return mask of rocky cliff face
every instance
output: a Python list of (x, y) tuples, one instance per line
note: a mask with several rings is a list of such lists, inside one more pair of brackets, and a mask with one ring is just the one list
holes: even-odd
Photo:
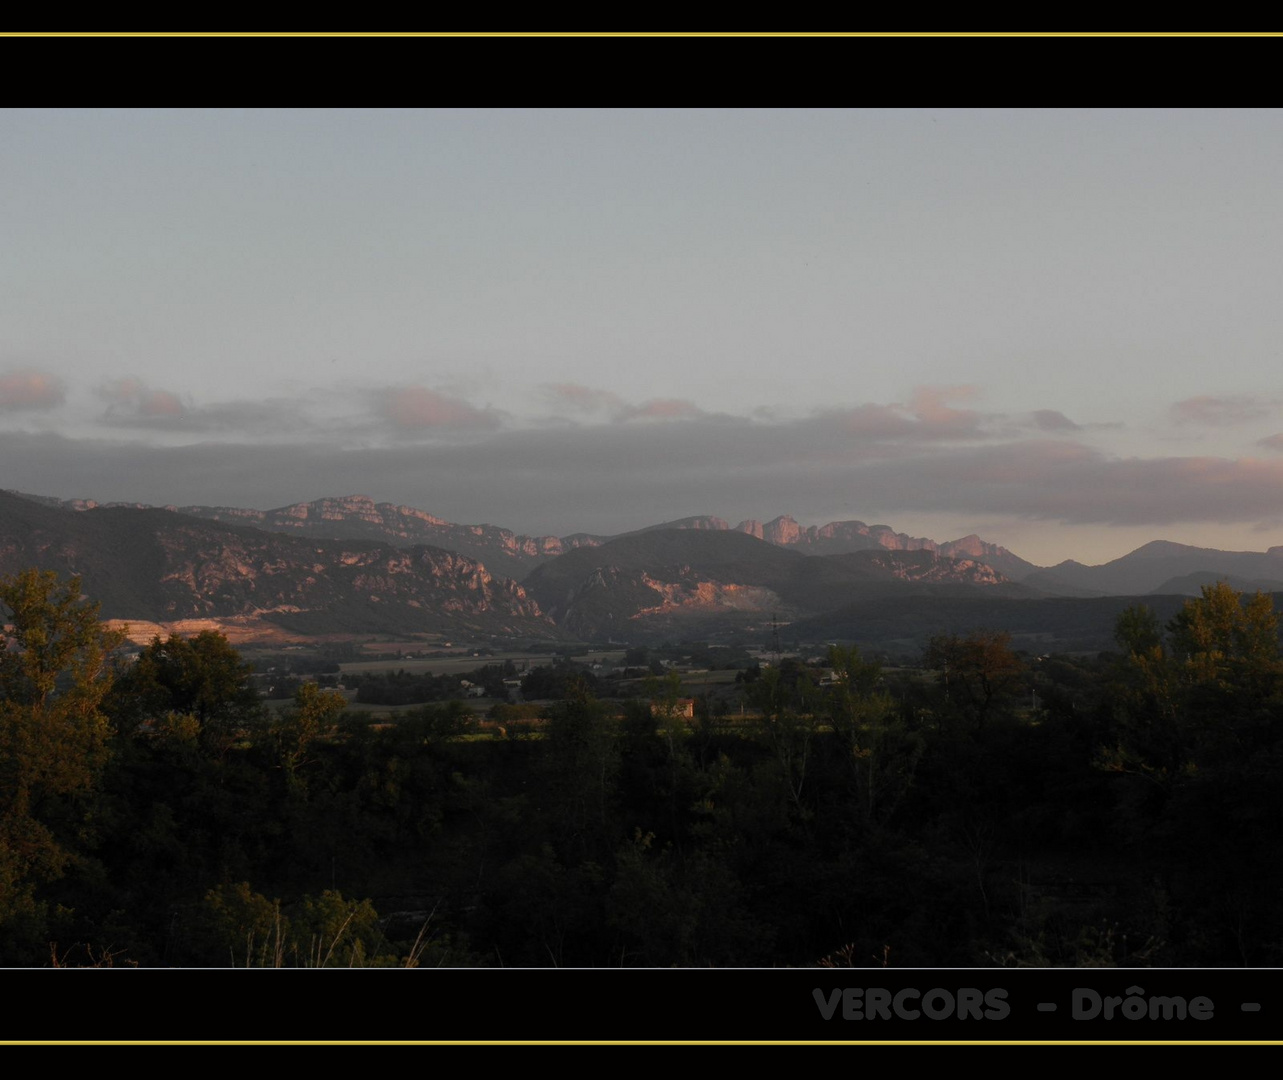
[[(529, 536), (491, 525), (458, 525), (411, 506), (376, 502), (367, 496), (355, 495), (337, 498), (326, 498), (265, 511), (227, 507), (189, 506), (168, 508), (191, 516), (301, 536), (382, 542), (402, 546), (425, 544), (455, 551), (484, 563), (491, 571), (520, 580), (543, 563), (577, 548), (597, 546), (616, 538), (582, 533), (563, 536)], [(992, 565), (1010, 580), (1020, 580), (1039, 569), (998, 545), (990, 544), (973, 535), (945, 543), (901, 533), (881, 524), (868, 525), (858, 520), (831, 522), (822, 526), (803, 526), (786, 514), (765, 523), (748, 519), (731, 528), (725, 520), (705, 514), (667, 522), (638, 531), (682, 530), (739, 532), (807, 554), (828, 555), (875, 549), (894, 551), (929, 551), (943, 556), (971, 558)], [(81, 511), (99, 506), (90, 500), (39, 499), (43, 503)]]
[(907, 551), (921, 550), (938, 551), (939, 545), (926, 538), (916, 538), (897, 532), (884, 525), (868, 525), (859, 521), (832, 522), (823, 526), (800, 526), (791, 516), (783, 515), (765, 524), (752, 520), (742, 521), (735, 529), (779, 546), (793, 546), (813, 554), (837, 554), (873, 548)]
[(519, 577), (540, 563), (579, 546), (601, 542), (601, 538), (583, 534), (563, 539), (555, 536), (529, 536), (491, 525), (458, 525), (416, 508), (387, 502), (377, 503), (367, 496), (355, 495), (337, 498), (326, 498), (265, 511), (223, 507), (189, 506), (174, 509), (191, 516), (301, 536), (373, 541), (401, 546), (429, 545), (454, 551), (485, 564), (491, 570), (504, 576)]
[(924, 550), (907, 552), (875, 549), (809, 558), (788, 547), (737, 534), (744, 531), (662, 530), (638, 532), (590, 550), (572, 552), (533, 571), (525, 584), (562, 628), (590, 638), (611, 637), (617, 640), (660, 638), (666, 635), (716, 633), (737, 628), (750, 633), (754, 624), (776, 615), (786, 620), (809, 617), (872, 594), (889, 595), (912, 591), (1020, 591), (992, 567), (975, 559), (954, 559)]
[(809, 554), (828, 555), (875, 549), (906, 552), (926, 551), (948, 558), (972, 559), (992, 566), (1006, 579), (1017, 581), (1039, 569), (1000, 546), (986, 542), (973, 534), (958, 540), (943, 543), (898, 532), (885, 525), (869, 525), (857, 520), (834, 522), (821, 526), (800, 526), (792, 517), (785, 515), (765, 524), (751, 520), (742, 521), (735, 529), (779, 546), (787, 546)]
[[(613, 538), (581, 533), (564, 536), (528, 536), (490, 525), (458, 525), (409, 506), (380, 503), (362, 495), (297, 504), (268, 512), (225, 508), (183, 507), (181, 513), (309, 535), (375, 539), (398, 544), (426, 543), (460, 552), (487, 563), (493, 569), (516, 577), (526, 573), (541, 563), (579, 547), (595, 547)], [(983, 541), (974, 535), (944, 544), (898, 532), (885, 525), (850, 521), (832, 522), (822, 526), (802, 526), (788, 514), (764, 523), (746, 519), (734, 527), (712, 515), (686, 517), (646, 528), (643, 532), (664, 530), (733, 531), (745, 533), (777, 546), (794, 548), (808, 554), (839, 554), (862, 550), (927, 551), (951, 558), (965, 557), (997, 565), (1005, 558), (1012, 565), (999, 568), (1010, 578), (1009, 570), (1036, 569), (1003, 548)]]
[(1004, 584), (1009, 580), (993, 567), (978, 560), (939, 554), (933, 551), (914, 552), (870, 552), (863, 555), (869, 567), (876, 568), (888, 577), (907, 582), (944, 583), (984, 586)]
[(413, 632), (447, 630), (557, 637), (556, 629), (516, 581), (492, 575), (482, 563), (454, 552), (422, 545), (401, 549), (388, 544), (284, 536), (153, 509), (93, 509), (71, 514), (0, 494), (0, 575), (33, 566), (81, 576), (84, 592), (102, 602), (104, 617), (167, 622), (181, 619), (253, 616), (309, 633)]
[[(245, 525), (262, 530), (323, 539), (365, 540), (401, 546), (430, 545), (454, 551), (484, 563), (494, 572), (508, 576), (519, 576), (538, 564), (575, 547), (600, 543), (602, 538), (581, 534), (563, 539), (553, 536), (530, 537), (491, 525), (458, 525), (413, 507), (389, 503), (377, 503), (367, 496), (357, 495), (299, 503), (266, 511), (247, 508), (196, 505), (164, 507), (173, 512), (232, 525)], [(142, 504), (98, 503), (92, 500), (64, 500), (35, 496), (22, 496), (39, 504), (80, 511), (96, 509), (143, 508)]]

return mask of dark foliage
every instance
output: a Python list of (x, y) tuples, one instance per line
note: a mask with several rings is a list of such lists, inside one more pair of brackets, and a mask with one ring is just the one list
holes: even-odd
[[(833, 648), (818, 665), (789, 658), (728, 689), (743, 696), (744, 712), (699, 708), (687, 718), (677, 674), (652, 679), (639, 701), (598, 701), (588, 672), (556, 663), (526, 675), (554, 704), (500, 706), (484, 724), (461, 700), (429, 702), (389, 723), (342, 714), (342, 698), (307, 680), (284, 712), (267, 712), (249, 689), (248, 667), (218, 634), (156, 641), (114, 679), (100, 656), (115, 643), (75, 592), (39, 576), (0, 584), (12, 640), (1, 654), (0, 961), (10, 964), (89, 962), (107, 956), (145, 965), (806, 965), (823, 961), (875, 965), (1277, 965), (1283, 933), (1283, 852), (1276, 824), (1283, 809), (1283, 671), (1271, 602), (1213, 586), (1165, 620), (1134, 609), (1118, 620), (1118, 651), (1108, 656), (1020, 656), (1001, 633), (947, 634), (931, 645), (920, 668), (885, 670), (853, 649)], [(396, 688), (418, 677), (389, 676), (368, 684)]]

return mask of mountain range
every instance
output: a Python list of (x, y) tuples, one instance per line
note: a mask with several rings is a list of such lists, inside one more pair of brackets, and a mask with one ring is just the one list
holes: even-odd
[[(536, 565), (583, 544), (598, 544), (608, 538), (579, 534), (562, 538), (551, 536), (531, 537), (492, 525), (458, 525), (421, 510), (391, 503), (377, 503), (367, 496), (355, 495), (294, 504), (266, 511), (247, 508), (169, 505), (162, 509), (192, 517), (299, 537), (383, 543), (396, 547), (431, 546), (445, 549), (484, 563), (491, 572), (517, 579)], [(92, 500), (65, 500), (29, 495), (25, 497), (53, 507), (81, 511), (100, 509), (148, 509), (143, 504), (99, 503)]]
[(266, 622), (301, 635), (446, 631), (557, 639), (561, 634), (516, 581), (494, 576), (480, 563), (454, 552), (427, 546), (400, 548), (373, 542), (289, 536), (202, 519), (162, 509), (123, 507), (97, 508), (74, 514), (0, 491), (0, 576), (34, 568), (81, 576), (83, 591), (101, 604), (104, 618), (161, 623), (208, 618)]
[[(490, 524), (466, 525), (453, 523), (413, 507), (376, 501), (363, 494), (319, 499), (267, 510), (196, 505), (167, 505), (164, 509), (194, 517), (299, 536), (372, 541), (405, 547), (423, 544), (444, 548), (483, 562), (492, 572), (520, 579), (537, 566), (576, 548), (599, 546), (617, 537), (579, 532), (561, 536), (529, 536)], [(823, 526), (802, 526), (785, 514), (766, 523), (746, 519), (732, 528), (725, 520), (711, 516), (688, 517), (645, 527), (637, 532), (676, 530), (729, 531), (744, 533), (775, 545), (817, 555), (842, 554), (863, 550), (928, 551), (945, 557), (970, 559), (988, 563), (1014, 581), (1040, 569), (999, 546), (987, 543), (974, 535), (943, 544), (897, 532), (885, 525), (870, 525), (854, 520), (829, 523)], [(45, 496), (23, 495), (45, 505), (80, 511), (107, 508), (151, 508), (137, 503), (98, 503), (92, 500), (61, 500)]]
[(1176, 593), (1198, 595), (1200, 586), (1212, 580), (1228, 579), (1268, 591), (1283, 590), (1283, 546), (1274, 546), (1263, 552), (1240, 552), (1201, 548), (1164, 541), (1152, 541), (1120, 558), (1098, 566), (1089, 566), (1070, 560), (1025, 576), (1026, 583), (1050, 593), (1070, 593), (1074, 590), (1085, 590), (1101, 595)]
[[(433, 632), (626, 640), (753, 631), (777, 620), (818, 636), (862, 637), (870, 622), (913, 610), (916, 626), (932, 622), (929, 612), (973, 610), (978, 623), (995, 624), (983, 614), (1032, 602), (1015, 621), (1073, 622), (1063, 598), (1197, 594), (1203, 585), (1226, 579), (1237, 588), (1283, 591), (1283, 545), (1263, 552), (1228, 552), (1157, 541), (1099, 567), (1068, 561), (1044, 569), (974, 535), (943, 543), (852, 520), (804, 527), (788, 516), (731, 525), (718, 517), (698, 516), (668, 521), (615, 537), (581, 533), (530, 537), (495, 525), (458, 525), (418, 509), (356, 496), (323, 499), (269, 510), (197, 506), (156, 508), (0, 492), (0, 575), (32, 566), (79, 574), (108, 617), (171, 623), (192, 618), (258, 620), (297, 634)], [(1097, 623), (1120, 604), (1089, 606)]]

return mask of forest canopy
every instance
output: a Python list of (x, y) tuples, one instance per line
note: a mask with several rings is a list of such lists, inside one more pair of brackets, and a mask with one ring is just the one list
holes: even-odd
[[(716, 709), (663, 664), (635, 699), (603, 700), (593, 679), (550, 668), (548, 705), (500, 705), (483, 717), (458, 698), (405, 707), (394, 719), (353, 711), (345, 694), (305, 678), (287, 708), (269, 709), (253, 687), (252, 666), (217, 632), (155, 639), (130, 660), (75, 581), (31, 571), (0, 583), (0, 964), (10, 965), (515, 966), (1096, 965), (1279, 965), (1283, 940), (1280, 754), (1283, 749), (1283, 680), (1278, 621), (1269, 597), (1210, 585), (1165, 625), (1141, 605), (1119, 617), (1115, 653), (1040, 657), (1017, 652), (1001, 629), (938, 636), (914, 666), (888, 669), (853, 648), (834, 646), (813, 661), (786, 656), (729, 685), (740, 706)], [(407, 679), (367, 680), (383, 692)]]

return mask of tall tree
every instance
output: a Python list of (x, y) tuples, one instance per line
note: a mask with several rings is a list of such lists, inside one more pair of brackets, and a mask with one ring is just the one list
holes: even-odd
[(1010, 703), (1025, 672), (1024, 666), (1010, 647), (1010, 633), (977, 629), (964, 637), (951, 634), (932, 638), (924, 656), (925, 666), (940, 670), (940, 682), (950, 706), (964, 713), (980, 728), (1002, 707)]
[(83, 599), (78, 577), (61, 583), (55, 573), (30, 570), (0, 581), (0, 619), (6, 624), (0, 636), (0, 927), (11, 930), (24, 923), (22, 935), (39, 931), (45, 908), (36, 896), (39, 886), (57, 879), (75, 854), (69, 838), (77, 832), (72, 799), (91, 790), (106, 760), (111, 726), (101, 707), (112, 681), (108, 655), (125, 639), (122, 632), (108, 630), (99, 619), (99, 606)]
[(200, 743), (214, 758), (220, 758), (264, 716), (262, 705), (248, 678), (254, 670), (220, 632), (204, 631), (188, 639), (172, 633), (167, 640), (156, 636), (131, 668), (121, 678), (112, 704), (121, 725), (163, 720), (170, 715), (192, 718), (198, 726)]
[(342, 715), (346, 706), (346, 698), (339, 691), (322, 689), (314, 682), (304, 682), (295, 693), (293, 707), (280, 715), (274, 726), (280, 768), (284, 771), (288, 789), (295, 794), (306, 796), (306, 785), (299, 771), (306, 765), (314, 763), (313, 744), (331, 730)]
[(909, 788), (923, 750), (922, 740), (917, 734), (908, 730), (896, 712), (892, 698), (883, 685), (881, 665), (864, 660), (855, 647), (846, 648), (830, 646), (828, 660), (835, 679), (827, 698), (827, 707), (835, 738), (855, 782), (862, 814), (869, 820), (883, 820), (892, 813)]
[(617, 776), (620, 766), (616, 727), (608, 708), (596, 699), (583, 684), (572, 684), (570, 696), (549, 711), (547, 729), (547, 797), (553, 808), (553, 826), (560, 834), (566, 854), (576, 859), (592, 857), (603, 858), (609, 853), (609, 832), (617, 791)]

